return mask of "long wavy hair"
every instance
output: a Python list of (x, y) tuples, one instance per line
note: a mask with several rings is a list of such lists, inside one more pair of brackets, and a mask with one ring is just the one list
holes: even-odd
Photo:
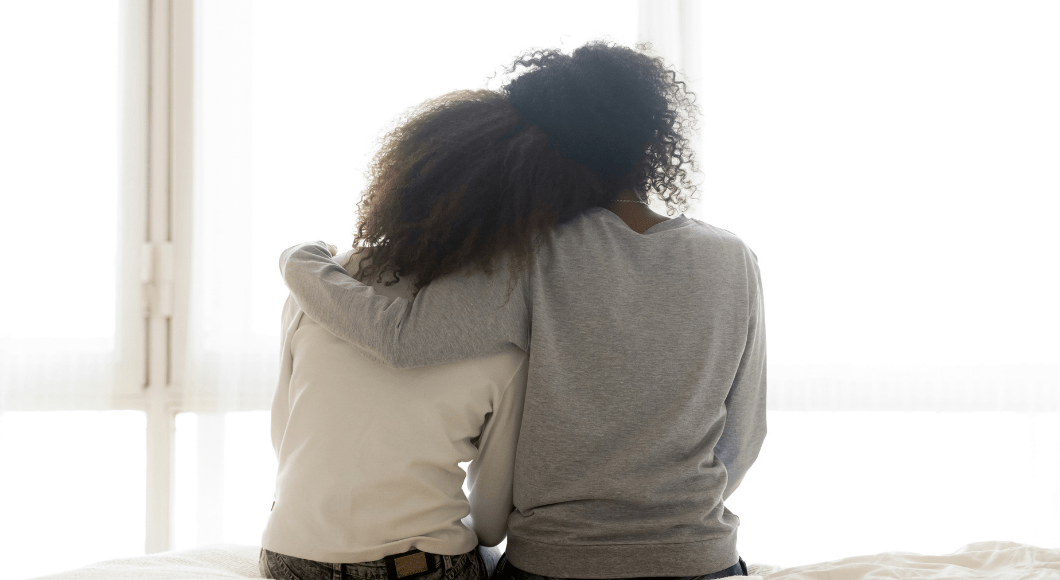
[(689, 197), (696, 193), (687, 173), (697, 169), (687, 136), (695, 127), (695, 98), (662, 59), (646, 54), (651, 45), (638, 45), (637, 50), (597, 40), (567, 55), (558, 50), (534, 50), (519, 57), (504, 73), (515, 76), (498, 90), (461, 90), (427, 101), (405, 113), (385, 137), (366, 174), (368, 185), (358, 205), (359, 224), (353, 243), (362, 257), (354, 278), (393, 284), (408, 275), (415, 293), (436, 278), (470, 267), (492, 274), (497, 260), (509, 256), (510, 289), (524, 269), (533, 266), (536, 246), (548, 232), (593, 207), (608, 207), (624, 190), (657, 197), (666, 204), (668, 215), (687, 210)]

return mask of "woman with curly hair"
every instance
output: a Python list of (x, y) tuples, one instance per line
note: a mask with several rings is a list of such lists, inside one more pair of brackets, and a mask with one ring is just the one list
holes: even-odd
[[(299, 309), (324, 329), (390, 367), (428, 371), (459, 361), (481, 361), (515, 352), (526, 353), (525, 391), (514, 452), (512, 489), (501, 494), (507, 505), (507, 551), (496, 573), (500, 578), (714, 578), (747, 573), (736, 547), (738, 518), (724, 506), (757, 456), (765, 435), (765, 339), (761, 282), (756, 255), (734, 234), (683, 215), (667, 218), (648, 209), (650, 195), (666, 203), (668, 216), (687, 209), (688, 170), (695, 165), (686, 134), (694, 128), (695, 102), (661, 59), (621, 46), (595, 41), (568, 55), (556, 50), (534, 51), (517, 60), (508, 73), (521, 72), (498, 91), (460, 92), (425, 103), (388, 135), (371, 168), (354, 248), (355, 262), (337, 263), (325, 243), (301, 244), (282, 253), (279, 267)], [(391, 298), (378, 289), (408, 279), (410, 297)], [(407, 396), (410, 405), (435, 394), (428, 387)], [(277, 510), (285, 500), (282, 482), (277, 491)], [(382, 381), (373, 388), (386, 393), (393, 387)], [(472, 495), (483, 480), (472, 473)], [(469, 524), (477, 530), (473, 497)]]

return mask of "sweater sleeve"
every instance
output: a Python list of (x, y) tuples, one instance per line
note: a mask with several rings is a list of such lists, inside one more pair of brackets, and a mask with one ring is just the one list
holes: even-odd
[(726, 466), (728, 481), (722, 499), (727, 499), (740, 484), (750, 467), (757, 458), (766, 435), (766, 339), (761, 280), (756, 257), (747, 249), (749, 270), (749, 287), (753, 294), (749, 313), (747, 341), (735, 378), (725, 401), (727, 415), (723, 433), (715, 449), (715, 455)]
[(470, 511), (470, 527), (477, 533), (480, 545), (495, 546), (505, 539), (509, 514), (514, 509), (513, 494), (515, 456), (522, 416), (528, 372), (528, 357), (524, 357), (523, 361), (497, 403), (477, 442), (479, 453), (468, 469), (468, 479)]
[(509, 297), (507, 268), (497, 268), (492, 276), (480, 271), (463, 271), (435, 280), (423, 289), (410, 301), (403, 298), (391, 299), (376, 293), (373, 288), (354, 279), (334, 260), (323, 241), (298, 245), (284, 251), (280, 258), (280, 269), (285, 282), (303, 312), (334, 335), (360, 347), (376, 359), (397, 368), (410, 368), (446, 363), (499, 353), (512, 344), (524, 350), (528, 349), (529, 325), (524, 282), (518, 283)]

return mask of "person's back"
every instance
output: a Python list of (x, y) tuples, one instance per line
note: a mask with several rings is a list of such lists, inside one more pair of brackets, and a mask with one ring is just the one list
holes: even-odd
[[(275, 502), (262, 538), (263, 549), (286, 558), (280, 566), (293, 566), (291, 558), (320, 563), (360, 563), (417, 550), (430, 554), (455, 556), (473, 551), (478, 544), (495, 545), (503, 539), (511, 500), (512, 461), (525, 388), (526, 353), (514, 347), (494, 355), (418, 369), (398, 370), (373, 361), (370, 353), (341, 340), (302, 313), (292, 298), (284, 309), (283, 368), (272, 408), (272, 438), (278, 461)], [(407, 281), (390, 287), (376, 283), (375, 290), (389, 299), (411, 296)], [(466, 476), (458, 463), (471, 462), (472, 498), (466, 498), (461, 488)], [(350, 267), (356, 265), (357, 256), (351, 252), (339, 259)]]
[(610, 211), (599, 207), (557, 230), (538, 255), (538, 266), (528, 277), (531, 317), (530, 376), (516, 462), (515, 509), (509, 520), (508, 557), (518, 568), (553, 577), (596, 578), (697, 574), (730, 566), (736, 559), (736, 518), (722, 503), (754, 460), (765, 435), (765, 361), (760, 288), (756, 258), (735, 235), (683, 216), (660, 223), (639, 234)]

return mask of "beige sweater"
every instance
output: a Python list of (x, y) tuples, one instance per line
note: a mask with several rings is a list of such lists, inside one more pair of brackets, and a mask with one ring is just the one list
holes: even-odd
[[(482, 358), (401, 371), (372, 361), (358, 348), (333, 336), (302, 313), (294, 299), (288, 299), (283, 312), (281, 372), (272, 410), (272, 440), (279, 461), (275, 494), (276, 502), (261, 540), (267, 550), (306, 559), (336, 563), (366, 562), (414, 549), (451, 556), (469, 551), (478, 544), (495, 545), (505, 537), (507, 517), (512, 508), (512, 473), (527, 374), (527, 354), (515, 346)], [(409, 298), (407, 283), (389, 287), (376, 285), (378, 295)], [(458, 464), (469, 461), (470, 502), (463, 492), (464, 472)], [(340, 257), (353, 273), (357, 268), (350, 253)]]

